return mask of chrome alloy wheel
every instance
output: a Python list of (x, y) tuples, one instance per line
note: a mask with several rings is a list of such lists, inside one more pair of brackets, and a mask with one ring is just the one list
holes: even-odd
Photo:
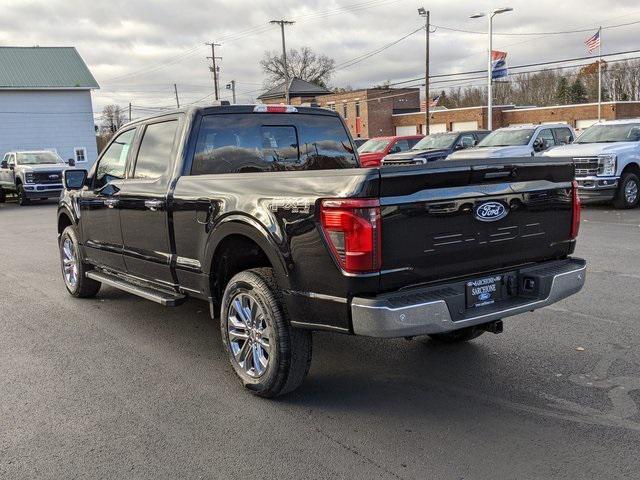
[(236, 363), (249, 377), (256, 378), (264, 374), (269, 364), (271, 349), (271, 338), (269, 322), (258, 302), (251, 294), (244, 292), (236, 295), (231, 301), (227, 315), (227, 329), (230, 348)]
[(634, 181), (628, 181), (624, 187), (624, 193), (626, 201), (630, 204), (634, 204), (636, 202), (638, 194), (638, 184)]
[(64, 279), (68, 287), (72, 290), (76, 288), (78, 281), (78, 262), (74, 246), (72, 241), (69, 237), (65, 237), (62, 244), (62, 266)]

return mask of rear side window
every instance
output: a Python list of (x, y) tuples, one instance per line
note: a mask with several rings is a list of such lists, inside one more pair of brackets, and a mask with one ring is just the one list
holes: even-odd
[(156, 179), (161, 177), (168, 169), (171, 163), (171, 155), (178, 124), (177, 119), (172, 121), (150, 124), (146, 126), (137, 156), (133, 177), (140, 179)]
[(305, 170), (357, 167), (356, 159), (346, 130), (337, 117), (320, 115), (293, 114), (289, 115), (273, 114), (222, 114), (204, 116), (200, 128), (191, 171), (191, 175), (292, 170)]

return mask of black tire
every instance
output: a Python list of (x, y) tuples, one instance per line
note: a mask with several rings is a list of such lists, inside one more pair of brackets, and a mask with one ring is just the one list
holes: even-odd
[[(79, 298), (87, 298), (94, 297), (99, 291), (101, 287), (101, 283), (86, 277), (85, 273), (93, 267), (87, 264), (82, 261), (81, 252), (78, 241), (78, 237), (74, 226), (67, 226), (64, 230), (60, 237), (59, 245), (61, 268), (63, 277), (63, 281), (68, 292), (73, 296)], [(74, 254), (75, 254), (77, 270), (75, 284), (71, 284), (65, 276), (65, 268), (64, 261), (65, 255), (64, 248), (66, 239), (69, 240)]]
[(6, 191), (3, 189), (5, 188), (0, 187), (0, 203), (5, 203), (6, 199)]
[(23, 185), (19, 182), (17, 186), (17, 190), (18, 204), (21, 206), (25, 206), (30, 204), (30, 200), (26, 195)]
[(469, 327), (449, 332), (429, 335), (431, 339), (437, 342), (450, 344), (466, 342), (474, 339), (482, 335), (485, 331), (478, 327)]
[(637, 175), (631, 172), (627, 172), (622, 175), (616, 195), (613, 202), (615, 208), (620, 209), (629, 209), (636, 208), (640, 199), (640, 181)]
[[(288, 393), (296, 389), (303, 382), (310, 368), (312, 353), (312, 336), (310, 331), (292, 328), (289, 322), (280, 291), (277, 285), (271, 268), (258, 268), (244, 271), (234, 276), (226, 286), (222, 301), (221, 312), (221, 336), (232, 367), (245, 387), (258, 396), (270, 398)], [(232, 349), (229, 330), (230, 311), (237, 312), (231, 304), (240, 295), (251, 298), (260, 309), (260, 317), (266, 326), (263, 331), (268, 330), (268, 339), (269, 349), (262, 352), (268, 353), (268, 363), (263, 373), (258, 376), (249, 374), (237, 359), (232, 350), (238, 347), (239, 342), (236, 338)], [(263, 336), (251, 341), (246, 328), (247, 338), (243, 343), (239, 356), (245, 347), (244, 342), (249, 342), (247, 348), (252, 349), (251, 342), (257, 343), (263, 341)], [(247, 353), (245, 364), (249, 361)], [(237, 319), (239, 315), (231, 313)]]

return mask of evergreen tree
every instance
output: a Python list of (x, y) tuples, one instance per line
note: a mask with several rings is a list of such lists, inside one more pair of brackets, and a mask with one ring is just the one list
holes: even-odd
[(558, 103), (562, 105), (568, 103), (569, 97), (569, 85), (566, 77), (560, 77), (557, 83), (555, 96)]
[(568, 97), (569, 103), (573, 104), (586, 103), (587, 101), (587, 92), (585, 87), (583, 83), (580, 78), (576, 78), (569, 88)]

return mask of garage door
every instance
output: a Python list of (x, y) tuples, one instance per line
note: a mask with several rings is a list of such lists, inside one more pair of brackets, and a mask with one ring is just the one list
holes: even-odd
[(452, 125), (452, 131), (474, 130), (478, 129), (478, 125), (477, 121), (468, 121), (464, 122), (453, 122)]
[[(429, 126), (430, 133), (440, 133), (445, 132), (447, 131), (446, 127), (446, 123), (430, 123), (430, 128)], [(424, 125), (421, 125), (421, 130), (424, 135), (425, 131)]]
[(411, 125), (409, 126), (397, 126), (396, 129), (396, 135), (399, 136), (412, 135), (416, 135), (417, 130), (415, 125)]
[(576, 123), (576, 129), (579, 130), (585, 129), (591, 126), (596, 123), (597, 123), (598, 119), (588, 119), (584, 120), (577, 120)]

